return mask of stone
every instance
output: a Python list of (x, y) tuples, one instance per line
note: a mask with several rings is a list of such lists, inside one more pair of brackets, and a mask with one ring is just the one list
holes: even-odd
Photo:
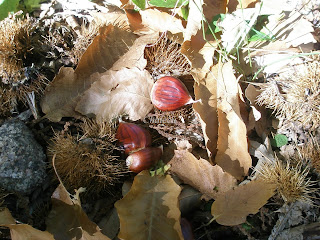
[(0, 187), (12, 192), (17, 192), (23, 194), (29, 194), (38, 186), (42, 184), (46, 176), (46, 156), (41, 146), (35, 139), (30, 129), (21, 121), (17, 119), (13, 119), (5, 122), (0, 128)]

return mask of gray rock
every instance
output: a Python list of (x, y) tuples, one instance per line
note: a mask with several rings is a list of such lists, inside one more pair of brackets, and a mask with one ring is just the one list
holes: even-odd
[(45, 161), (46, 157), (41, 146), (36, 141), (32, 133), (22, 121), (15, 119), (5, 122), (0, 128), (0, 187), (4, 188), (9, 191), (18, 192), (24, 194), (29, 194), (38, 186), (42, 183), (46, 176), (46, 165)]

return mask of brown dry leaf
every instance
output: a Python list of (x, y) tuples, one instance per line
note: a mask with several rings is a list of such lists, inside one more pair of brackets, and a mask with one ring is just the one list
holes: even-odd
[(76, 106), (76, 110), (81, 113), (88, 116), (95, 115), (98, 120), (109, 120), (117, 116), (124, 114), (128, 114), (129, 118), (134, 121), (144, 118), (153, 108), (150, 98), (150, 94), (153, 83), (152, 78), (148, 71), (135, 68), (130, 69), (126, 68), (122, 68), (121, 70), (117, 71), (110, 70), (103, 74), (94, 74), (90, 77), (99, 79), (93, 83), (90, 89), (85, 92)]
[(54, 235), (54, 240), (73, 240), (77, 239), (90, 240), (109, 240), (111, 239), (102, 234), (98, 226), (90, 220), (81, 207), (79, 197), (80, 190), (76, 192), (76, 196), (74, 196), (74, 199), (71, 199), (69, 194), (64, 187), (60, 184), (55, 191), (52, 196), (52, 209), (47, 218), (46, 225), (47, 223), (47, 230)]
[(129, 50), (128, 48), (133, 45), (133, 43), (137, 37), (135, 34), (111, 25), (101, 28), (100, 33), (93, 41), (84, 54), (75, 70), (69, 67), (65, 67), (61, 68), (58, 74), (50, 85), (46, 89), (44, 96), (41, 103), (42, 110), (51, 121), (59, 121), (63, 116), (76, 117), (80, 115), (75, 112), (74, 108), (78, 101), (77, 97), (79, 97), (85, 90), (89, 88), (92, 83), (90, 80), (96, 80), (90, 78), (90, 75), (97, 72), (101, 73), (111, 68), (116, 61)]
[(180, 224), (180, 212), (178, 206), (178, 199), (181, 189), (173, 180), (170, 175), (164, 176), (157, 176), (151, 177), (148, 171), (143, 171), (135, 177), (132, 187), (129, 192), (120, 200), (115, 203), (120, 219), (120, 232), (118, 236), (120, 239), (141, 240), (160, 240), (165, 239), (176, 240), (183, 239)]
[(181, 52), (188, 57), (192, 65), (192, 75), (195, 81), (194, 86), (195, 100), (202, 100), (193, 105), (194, 110), (198, 113), (202, 128), (209, 157), (216, 155), (218, 129), (217, 106), (217, 97), (216, 74), (214, 69), (212, 69), (213, 61), (213, 57), (215, 50), (215, 44), (211, 43), (205, 43), (201, 34), (199, 34), (192, 36), (190, 41), (187, 41), (182, 44)]
[(230, 190), (224, 194), (219, 196), (212, 205), (211, 212), (214, 218), (219, 224), (227, 226), (232, 226), (240, 224), (246, 222), (246, 217), (250, 214), (256, 214), (261, 207), (267, 203), (268, 199), (274, 195), (275, 185), (269, 184), (259, 180), (255, 180), (250, 182), (246, 184)]
[(198, 102), (193, 105), (194, 110), (199, 114), (201, 124), (205, 140), (207, 151), (210, 158), (216, 155), (217, 151), (218, 129), (217, 99), (217, 88), (216, 75), (215, 68), (211, 68), (211, 72), (208, 73), (203, 79), (199, 79), (197, 83), (195, 80), (194, 87), (195, 99), (197, 100), (201, 99), (201, 102)]
[(214, 198), (214, 199), (219, 195), (229, 190), (235, 186), (237, 182), (235, 178), (229, 174), (223, 171), (221, 167), (217, 165), (213, 167), (207, 160), (201, 159), (198, 160), (193, 154), (185, 150), (176, 150), (173, 159), (168, 163), (171, 165), (170, 170), (176, 174), (183, 182), (195, 188), (201, 192), (207, 200)]
[(127, 10), (127, 15), (132, 31), (137, 34), (146, 34), (162, 32), (166, 32), (168, 31), (174, 34), (182, 33), (185, 28), (183, 27), (182, 20), (178, 19), (171, 15), (165, 12), (160, 11), (156, 9), (147, 9), (137, 12), (133, 10)]
[(201, 28), (202, 27), (202, 23), (203, 17), (202, 12), (203, 0), (190, 0), (189, 3), (189, 10), (187, 24), (184, 34), (184, 41), (190, 41), (192, 36), (196, 35)]
[(259, 1), (257, 0), (240, 0), (242, 1), (234, 0), (230, 0), (228, 3), (227, 8), (228, 6), (228, 13), (232, 13), (234, 11), (238, 8), (242, 9), (249, 8), (254, 8), (256, 3)]
[(11, 214), (7, 208), (3, 209), (5, 210), (0, 211), (0, 226), (4, 227), (8, 227), (10, 229), (11, 237), (12, 240), (54, 240), (53, 235), (46, 231), (41, 231), (32, 227), (32, 226), (25, 224), (17, 224)]
[(247, 174), (249, 169), (252, 165), (252, 160), (248, 151), (247, 134), (246, 126), (241, 117), (240, 111), (239, 100), (240, 96), (239, 91), (240, 88), (236, 78), (233, 73), (232, 62), (228, 62), (224, 64), (217, 64), (218, 70), (218, 105), (217, 103), (218, 111), (218, 119), (219, 123), (218, 134), (217, 154), (214, 161), (224, 170), (234, 176), (235, 178), (240, 179)]
[(227, 11), (227, 6), (228, 0), (204, 0), (203, 10), (203, 14), (210, 23), (214, 16), (216, 16), (217, 14), (226, 13)]

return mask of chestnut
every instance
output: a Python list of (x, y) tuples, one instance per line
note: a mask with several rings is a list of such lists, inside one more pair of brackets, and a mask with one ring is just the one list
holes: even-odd
[(135, 152), (134, 152), (127, 157), (126, 162), (127, 165), (130, 171), (137, 173), (138, 173), (144, 170), (148, 169), (157, 163), (160, 159), (162, 155), (163, 150), (162, 146), (160, 147), (148, 147)]
[(186, 87), (179, 79), (170, 76), (166, 76), (157, 80), (153, 86), (151, 92), (151, 100), (155, 107), (163, 111), (170, 111), (177, 110), (187, 104), (193, 103), (194, 101), (190, 95)]
[(128, 154), (133, 151), (139, 149), (151, 146), (152, 140), (152, 138), (148, 130), (138, 125), (132, 123), (120, 122), (116, 133), (116, 137), (121, 145), (123, 146), (126, 154)]

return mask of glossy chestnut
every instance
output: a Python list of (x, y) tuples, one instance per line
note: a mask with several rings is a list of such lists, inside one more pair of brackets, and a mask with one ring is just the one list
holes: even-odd
[(148, 169), (154, 165), (159, 161), (161, 157), (163, 152), (162, 147), (148, 147), (135, 152), (134, 152), (127, 157), (126, 162), (127, 165), (130, 171), (137, 173), (138, 173), (144, 170)]
[(133, 151), (139, 149), (144, 148), (150, 146), (152, 142), (152, 138), (149, 132), (149, 131), (138, 125), (132, 123), (120, 122), (116, 133), (116, 137), (121, 145), (124, 147), (126, 155)]
[(190, 95), (186, 87), (179, 79), (170, 76), (166, 76), (157, 80), (153, 86), (151, 92), (151, 100), (155, 107), (163, 111), (170, 111), (177, 110), (187, 104), (193, 103), (194, 101)]

